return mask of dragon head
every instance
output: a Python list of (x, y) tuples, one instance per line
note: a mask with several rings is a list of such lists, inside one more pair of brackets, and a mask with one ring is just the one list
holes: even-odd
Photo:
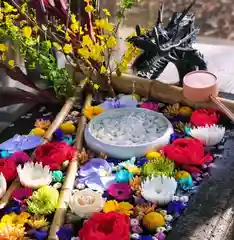
[[(162, 23), (163, 21), (163, 4), (160, 8), (158, 14), (158, 18), (156, 23), (152, 30), (148, 31), (143, 35), (139, 25), (136, 26), (136, 36), (131, 37), (126, 40), (131, 43), (135, 46), (142, 50), (142, 54), (137, 58), (133, 64), (133, 70), (143, 73), (149, 73), (155, 71), (152, 69), (156, 69), (160, 68), (164, 69), (166, 64), (170, 61), (173, 62), (177, 61), (181, 54), (186, 51), (195, 51), (192, 47), (192, 43), (195, 41), (197, 33), (199, 32), (199, 28), (195, 28), (195, 15), (188, 12), (194, 4), (196, 0), (195, 0), (182, 12), (175, 12), (169, 21), (166, 27), (163, 27)], [(151, 74), (150, 78), (155, 78), (155, 74)]]

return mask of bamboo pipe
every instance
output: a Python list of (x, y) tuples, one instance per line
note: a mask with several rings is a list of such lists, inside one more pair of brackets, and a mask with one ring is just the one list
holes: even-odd
[[(61, 125), (65, 118), (68, 114), (72, 108), (74, 104), (75, 100), (75, 98), (69, 98), (65, 103), (64, 105), (52, 123), (49, 127), (45, 134), (43, 138), (42, 144), (44, 144), (50, 141), (55, 130)], [(3, 209), (8, 203), (14, 190), (20, 187), (21, 185), (19, 180), (18, 177), (12, 182), (12, 183), (1, 200), (0, 201), (0, 209)], [(31, 160), (33, 160), (35, 151), (34, 151), (31, 156)]]
[[(175, 103), (179, 103), (196, 108), (210, 108), (218, 110), (220, 109), (212, 101), (202, 102), (194, 102), (187, 99), (183, 96), (183, 88), (174, 85), (162, 83), (157, 80), (151, 80), (142, 78), (132, 75), (128, 74), (124, 74), (120, 77), (115, 74), (113, 74), (111, 83), (115, 91), (118, 91), (122, 93), (128, 93), (126, 94), (132, 93), (133, 87), (133, 81), (135, 84), (135, 93), (136, 93), (144, 97), (150, 97), (157, 100), (172, 104)], [(227, 108), (234, 112), (234, 100), (230, 100), (225, 98), (217, 97), (217, 99), (221, 101)]]
[[(55, 213), (50, 229), (49, 233), (48, 240), (57, 240), (58, 238), (56, 234), (60, 227), (63, 225), (68, 206), (69, 201), (71, 196), (74, 185), (77, 170), (79, 166), (79, 164), (78, 153), (82, 150), (83, 146), (83, 134), (86, 126), (87, 120), (85, 116), (81, 116), (78, 123), (78, 127), (76, 136), (76, 140), (75, 147), (77, 151), (76, 155), (72, 160), (69, 165), (65, 179), (65, 181), (62, 187), (59, 198), (58, 206)], [(83, 108), (83, 109), (89, 106), (91, 106), (92, 99), (92, 95), (90, 93), (86, 98)]]

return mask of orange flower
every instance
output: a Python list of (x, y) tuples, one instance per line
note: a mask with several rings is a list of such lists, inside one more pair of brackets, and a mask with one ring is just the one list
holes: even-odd
[(104, 109), (100, 108), (102, 107), (96, 106), (92, 106), (85, 108), (83, 111), (84, 116), (89, 119), (89, 120), (103, 112), (104, 112)]

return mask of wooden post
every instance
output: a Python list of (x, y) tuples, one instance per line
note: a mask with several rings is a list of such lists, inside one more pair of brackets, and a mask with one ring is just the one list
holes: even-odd
[[(60, 192), (58, 206), (55, 213), (50, 229), (49, 233), (48, 240), (57, 240), (58, 238), (56, 234), (59, 229), (63, 224), (65, 219), (65, 216), (67, 211), (68, 205), (74, 186), (75, 179), (77, 170), (79, 166), (79, 162), (78, 153), (82, 151), (83, 145), (83, 135), (86, 125), (87, 120), (85, 116), (81, 116), (78, 123), (78, 127), (76, 136), (76, 140), (75, 147), (77, 151), (76, 155), (72, 160), (69, 165), (65, 179), (65, 181)], [(91, 105), (92, 99), (92, 95), (88, 94), (86, 98), (83, 108), (83, 109)]]
[[(189, 100), (184, 97), (183, 92), (183, 88), (176, 86), (160, 82), (157, 80), (151, 80), (142, 78), (127, 74), (123, 74), (120, 78), (116, 74), (112, 78), (112, 85), (115, 91), (128, 94), (132, 92), (132, 86), (133, 80), (135, 83), (135, 93), (136, 93), (144, 97), (149, 97), (163, 102), (172, 104), (175, 103), (179, 103), (196, 108), (210, 108), (218, 110), (220, 109), (212, 101), (202, 102), (194, 102)], [(221, 101), (228, 109), (234, 112), (234, 100), (224, 99), (226, 98), (217, 97), (217, 99)]]

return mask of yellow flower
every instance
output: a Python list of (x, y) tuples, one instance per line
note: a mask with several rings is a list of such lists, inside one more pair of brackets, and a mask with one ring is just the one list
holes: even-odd
[(133, 213), (133, 205), (129, 204), (131, 203), (125, 202), (121, 202), (119, 203), (115, 200), (111, 200), (106, 202), (105, 202), (103, 210), (103, 212), (107, 213), (110, 212), (114, 211), (117, 212), (122, 213), (128, 215), (134, 214)]
[(8, 13), (13, 12), (17, 12), (17, 9), (16, 9), (11, 5), (6, 2), (3, 2), (4, 6), (4, 8), (2, 10), (3, 12)]
[(107, 40), (107, 44), (106, 42), (108, 48), (112, 48), (116, 46), (117, 42), (116, 43), (116, 38), (114, 36), (110, 36)]
[(34, 32), (36, 32), (40, 29), (39, 28), (38, 26), (34, 26), (33, 29)]
[(71, 22), (73, 23), (77, 22), (75, 14), (71, 14)]
[(98, 90), (100, 87), (101, 86), (97, 84), (93, 84), (94, 89)]
[(85, 108), (83, 111), (84, 116), (89, 119), (89, 120), (98, 115), (102, 113), (103, 111), (104, 113), (104, 109), (100, 108), (102, 107), (96, 106), (92, 106)]
[(104, 8), (103, 11), (104, 12), (106, 16), (111, 16), (111, 15), (108, 9)]
[(114, 27), (114, 25), (109, 23), (108, 18), (104, 18), (106, 19), (97, 19), (95, 22), (96, 27), (103, 29), (110, 32), (113, 31)]
[(68, 32), (66, 32), (65, 34), (65, 38), (69, 43), (71, 39)]
[(62, 49), (61, 45), (56, 42), (53, 42), (53, 46), (59, 51)]
[(3, 20), (4, 15), (1, 11), (0, 14), (0, 20)]
[(71, 53), (73, 49), (72, 50), (72, 45), (70, 44), (65, 44), (63, 48), (64, 53), (67, 54)]
[(19, 226), (15, 227), (10, 225), (6, 225), (5, 227), (0, 230), (0, 239), (3, 240), (24, 240), (28, 239), (25, 235), (27, 234), (24, 227), (23, 226)]
[(94, 9), (92, 5), (88, 5), (85, 7), (85, 11), (88, 13), (95, 11), (94, 10)]
[(33, 216), (32, 218), (27, 221), (27, 224), (31, 227), (36, 229), (44, 227), (48, 225), (49, 224), (47, 220), (44, 216)]
[(107, 71), (106, 67), (102, 65), (101, 68), (100, 73), (102, 74), (107, 72)]
[(15, 63), (14, 60), (10, 60), (9, 59), (8, 64), (11, 68), (14, 68), (15, 67)]
[(1, 57), (2, 61), (5, 61), (6, 59), (6, 55), (4, 54), (3, 53)]
[(79, 30), (79, 22), (74, 22), (76, 23), (72, 23), (70, 26), (71, 30), (75, 33), (77, 33)]
[(90, 56), (93, 60), (98, 62), (101, 63), (104, 61), (104, 57), (103, 53), (104, 49), (104, 45), (99, 45), (101, 44), (97, 43), (89, 50), (91, 50), (90, 55)]
[(62, 32), (64, 32), (63, 27), (65, 25), (58, 25), (57, 27), (57, 31)]
[(8, 46), (2, 43), (0, 43), (0, 51), (3, 52), (4, 52), (8, 50)]
[(29, 26), (25, 26), (22, 30), (24, 36), (27, 38), (31, 37), (32, 32), (32, 28)]
[(88, 49), (86, 48), (79, 48), (78, 50), (78, 54), (80, 54), (83, 58), (88, 59), (90, 57), (90, 53)]
[(83, 35), (84, 33), (82, 28), (81, 26), (79, 31), (80, 35)]
[(82, 46), (88, 46), (90, 48), (94, 47), (93, 46), (93, 42), (89, 35), (84, 35), (82, 39)]

